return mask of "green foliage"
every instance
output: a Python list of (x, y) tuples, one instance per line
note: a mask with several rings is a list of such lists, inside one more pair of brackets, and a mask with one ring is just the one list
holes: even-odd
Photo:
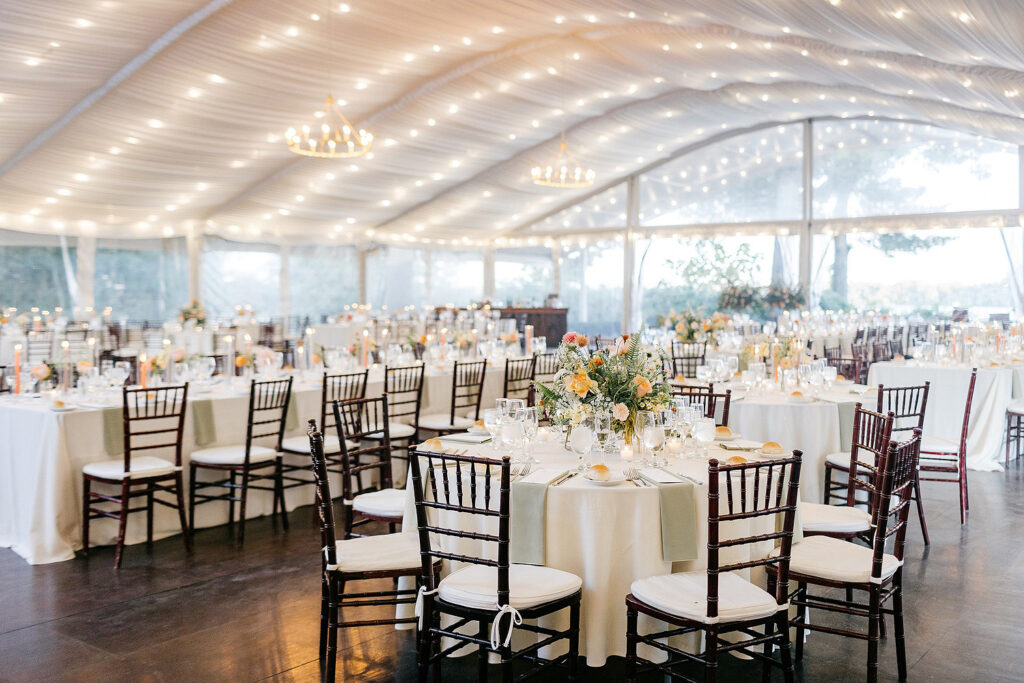
[(944, 244), (952, 240), (952, 237), (930, 236), (921, 237), (913, 234), (898, 233), (871, 235), (867, 241), (870, 245), (882, 252), (888, 257), (892, 257), (899, 253), (918, 253)]

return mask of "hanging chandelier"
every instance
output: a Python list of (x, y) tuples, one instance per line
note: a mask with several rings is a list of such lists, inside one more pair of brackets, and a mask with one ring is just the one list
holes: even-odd
[(582, 188), (592, 186), (597, 175), (590, 169), (584, 169), (569, 150), (563, 134), (558, 151), (541, 166), (536, 166), (531, 170), (532, 179), (535, 184), (549, 187), (570, 188)]
[(314, 114), (315, 120), (311, 125), (304, 125), (299, 129), (289, 128), (286, 135), (287, 146), (292, 152), (305, 156), (321, 158), (349, 158), (365, 155), (370, 149), (373, 139), (373, 135), (363, 129), (356, 130), (344, 116), (331, 94), (328, 94), (324, 107)]

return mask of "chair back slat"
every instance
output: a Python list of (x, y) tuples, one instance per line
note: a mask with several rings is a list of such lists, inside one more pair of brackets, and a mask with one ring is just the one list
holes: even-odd
[(173, 449), (173, 461), (176, 467), (181, 467), (183, 435), (188, 391), (188, 382), (183, 385), (163, 386), (152, 389), (134, 389), (124, 388), (122, 394), (123, 454), (125, 472), (131, 472), (131, 459), (133, 452), (142, 450)]
[(318, 431), (315, 419), (309, 419), (307, 434), (309, 438), (315, 491), (315, 502), (321, 537), (321, 557), (324, 566), (331, 565), (335, 567), (338, 563), (337, 559), (336, 532), (333, 505), (326, 459), (324, 454), (323, 437), (322, 433)]
[(337, 401), (342, 401), (365, 398), (368, 375), (368, 369), (359, 372), (338, 374), (324, 373), (323, 380), (321, 402), (321, 424), (323, 433), (327, 433), (336, 426), (332, 404)]
[(539, 381), (547, 381), (554, 377), (558, 370), (557, 354), (552, 352), (535, 355), (536, 362), (535, 371), (535, 378)]
[(422, 362), (411, 366), (385, 367), (384, 391), (389, 397), (389, 415), (392, 420), (405, 420), (418, 430), (424, 380), (425, 366)]
[(672, 346), (672, 375), (676, 377), (692, 378), (696, 377), (696, 367), (705, 364), (706, 342), (685, 342), (673, 341)]
[(272, 439), (276, 449), (280, 451), (281, 443), (285, 430), (286, 417), (291, 397), (292, 377), (280, 380), (252, 381), (250, 388), (250, 396), (248, 416), (245, 461), (248, 466), (250, 451), (254, 441), (260, 439)]
[[(410, 459), (410, 466), (421, 552), (423, 580), (431, 591), (436, 587), (432, 565), (437, 558), (496, 567), (498, 575), (497, 596), (499, 605), (509, 604), (509, 560), (510, 460), (508, 456), (498, 459), (417, 450)], [(445, 519), (463, 514), (488, 519), (497, 517), (497, 533), (463, 531), (467, 524), (446, 524)], [(439, 544), (442, 537), (471, 538), (481, 541), (476, 554), (456, 553), (434, 545), (431, 534), (437, 535)], [(484, 486), (470, 485), (468, 500), (463, 480), (473, 477), (482, 480)], [(495, 500), (491, 480), (497, 478), (499, 486)], [(425, 477), (429, 482), (430, 498), (425, 495), (427, 484)]]
[(901, 443), (891, 443), (881, 462), (883, 472), (880, 478), (879, 504), (873, 510), (872, 577), (875, 582), (881, 580), (886, 543), (890, 537), (895, 536), (891, 552), (901, 563), (904, 557), (905, 536), (920, 454), (921, 429), (915, 428), (910, 439)]
[[(361, 493), (393, 487), (389, 423), (388, 394), (373, 398), (358, 398), (334, 401), (332, 405), (333, 418), (340, 444), (341, 454), (343, 497), (349, 502)], [(377, 484), (372, 483), (373, 477), (363, 474), (377, 474)], [(357, 448), (350, 448), (350, 444), (357, 444)]]
[(894, 419), (892, 430), (894, 438), (901, 434), (911, 432), (915, 428), (923, 428), (930, 386), (930, 382), (926, 381), (922, 386), (887, 387), (882, 384), (878, 384), (877, 413), (892, 412)]
[[(708, 471), (708, 492), (707, 617), (718, 617), (719, 577), (721, 573), (758, 566), (775, 565), (779, 574), (774, 597), (779, 605), (784, 605), (788, 599), (788, 575), (796, 508), (798, 503), (800, 474), (802, 453), (797, 449), (790, 458), (733, 465), (721, 465), (717, 459), (710, 460)], [(779, 554), (765, 558), (721, 564), (720, 549), (769, 542), (778, 542)], [(736, 536), (726, 539), (721, 539), (721, 524), (725, 522), (756, 519), (774, 517), (773, 531)], [(767, 482), (778, 481), (778, 486), (766, 485), (764, 498), (758, 495), (758, 484), (748, 490), (747, 482), (751, 477), (757, 483), (762, 475)], [(721, 485), (726, 487), (724, 512), (721, 497)], [(738, 483), (738, 496), (733, 493)]]
[(536, 376), (537, 356), (520, 359), (506, 359), (505, 365), (503, 394), (504, 398), (528, 398), (529, 390)]
[(453, 368), (453, 383), (450, 413), (450, 423), (454, 424), (455, 417), (463, 410), (469, 408), (473, 409), (472, 419), (479, 419), (479, 409), (482, 396), (482, 389), (485, 377), (487, 361), (465, 362), (455, 361)]
[(894, 417), (892, 412), (884, 414), (864, 409), (858, 402), (855, 406), (847, 491), (847, 505), (854, 506), (858, 490), (866, 491), (869, 499), (869, 504), (872, 508), (878, 502), (881, 469), (880, 463), (890, 444)]

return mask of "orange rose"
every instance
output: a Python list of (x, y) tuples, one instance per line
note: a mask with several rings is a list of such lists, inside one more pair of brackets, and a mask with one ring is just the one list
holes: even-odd
[(235, 367), (240, 368), (245, 367), (248, 363), (248, 358), (244, 355), (238, 355), (235, 359)]
[(586, 373), (581, 371), (581, 372), (566, 378), (563, 381), (564, 386), (567, 390), (577, 394), (581, 398), (585, 397), (591, 390), (597, 390), (597, 383), (589, 377)]
[(599, 356), (594, 356), (589, 362), (590, 367), (593, 369), (599, 367), (603, 365), (603, 359)]
[(584, 335), (577, 335), (576, 340), (576, 344), (581, 348), (586, 347), (589, 343), (589, 339)]
[(645, 378), (641, 376), (634, 377), (633, 382), (636, 386), (637, 397), (640, 398), (650, 393), (652, 389), (650, 382)]

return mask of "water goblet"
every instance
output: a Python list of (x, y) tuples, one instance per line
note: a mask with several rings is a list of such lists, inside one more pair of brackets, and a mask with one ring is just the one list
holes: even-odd
[(593, 445), (595, 439), (593, 418), (588, 417), (582, 419), (576, 424), (572, 426), (568, 439), (568, 445), (571, 451), (578, 456), (577, 471), (581, 472), (586, 469), (586, 457)]
[(711, 418), (702, 418), (697, 419), (694, 428), (694, 436), (701, 449), (701, 453), (704, 457), (708, 457), (709, 447), (714, 440), (716, 433), (716, 426), (715, 421)]
[(491, 447), (493, 451), (498, 451), (498, 438), (501, 432), (501, 427), (502, 423), (500, 410), (496, 409), (484, 409), (482, 418), (485, 428), (491, 436)]

